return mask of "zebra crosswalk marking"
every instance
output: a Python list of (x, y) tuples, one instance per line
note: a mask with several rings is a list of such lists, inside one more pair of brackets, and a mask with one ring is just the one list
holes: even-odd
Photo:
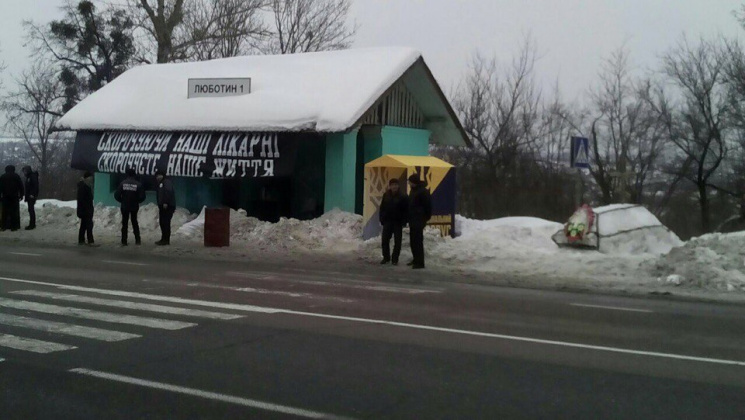
[(140, 335), (123, 332), (109, 330), (45, 320), (30, 318), (8, 314), (0, 314), (0, 325), (4, 325), (42, 331), (56, 334), (67, 335), (109, 342), (121, 341), (129, 339), (142, 337)]
[(16, 336), (8, 334), (0, 334), (0, 347), (4, 347), (19, 350), (45, 354), (60, 351), (75, 349), (77, 347), (68, 345)]
[(78, 295), (48, 292), (32, 290), (24, 290), (11, 292), (13, 294), (46, 298), (81, 303), (87, 303), (96, 305), (139, 310), (177, 315), (183, 316), (223, 320), (229, 320), (242, 318), (242, 315), (208, 311), (196, 309), (183, 308), (136, 302), (98, 298)]
[(4, 298), (0, 298), (0, 307), (38, 312), (94, 320), (112, 323), (136, 325), (151, 328), (170, 330), (176, 330), (195, 326), (198, 324), (185, 322), (129, 315), (95, 311), (86, 309), (74, 308), (60, 306), (27, 301), (20, 301)]

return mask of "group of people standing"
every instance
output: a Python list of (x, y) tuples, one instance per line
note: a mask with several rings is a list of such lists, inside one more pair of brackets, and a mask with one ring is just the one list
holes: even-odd
[[(113, 197), (119, 202), (122, 219), (121, 238), (121, 246), (128, 246), (129, 223), (131, 223), (136, 245), (142, 245), (138, 219), (139, 205), (146, 200), (145, 186), (138, 180), (135, 169), (127, 169), (126, 177), (118, 186)], [(96, 246), (93, 237), (93, 217), (94, 213), (93, 194), (93, 175), (89, 172), (85, 172), (78, 184), (77, 197), (77, 215), (81, 222), (79, 232), (78, 241), (79, 245)], [(155, 245), (170, 245), (171, 227), (171, 221), (176, 209), (175, 192), (171, 180), (166, 177), (165, 172), (159, 170), (156, 174), (157, 188), (157, 203), (159, 210), (159, 221), (161, 232), (161, 238)]]
[[(431, 197), (425, 182), (420, 179), (418, 174), (413, 174), (408, 179), (410, 190), (410, 196), (402, 191), (399, 180), (394, 178), (389, 181), (388, 189), (383, 196), (379, 211), (379, 220), (383, 228), (382, 237), (382, 249), (383, 257), (381, 264), (391, 263), (397, 266), (401, 250), (403, 227), (408, 223), (410, 231), (410, 243), (413, 259), (408, 264), (414, 269), (423, 269), (425, 265), (423, 235), (425, 227), (432, 215)], [(391, 255), (390, 244), (391, 237), (394, 239), (393, 253)]]
[(25, 179), (21, 179), (20, 175), (16, 173), (15, 166), (9, 165), (5, 167), (5, 172), (0, 178), (0, 203), (2, 203), (2, 215), (0, 218), (0, 230), (5, 231), (7, 230), (16, 231), (20, 229), (20, 202), (25, 200), (28, 206), (29, 218), (29, 225), (24, 229), (31, 230), (36, 229), (36, 222), (35, 205), (39, 192), (39, 175), (37, 171), (33, 171), (29, 165), (22, 168)]

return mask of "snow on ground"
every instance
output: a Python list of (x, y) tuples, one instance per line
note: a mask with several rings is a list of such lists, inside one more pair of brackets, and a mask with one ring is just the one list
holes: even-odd
[(650, 271), (659, 277), (658, 281), (661, 283), (721, 291), (745, 291), (745, 232), (727, 233), (715, 233), (691, 239), (682, 246), (672, 250), (650, 264)]
[(503, 274), (548, 277), (556, 276), (575, 279), (592, 278), (597, 280), (633, 278), (642, 262), (650, 258), (650, 255), (609, 255), (594, 251), (559, 248), (551, 239), (551, 235), (563, 228), (563, 224), (535, 218), (515, 217), (502, 218), (488, 221), (478, 221), (456, 216), (456, 231), (460, 230), (460, 236), (454, 239), (443, 239), (426, 245), (430, 255), (435, 258), (432, 262), (439, 265), (448, 264), (485, 272), (494, 272)]
[[(437, 230), (429, 229), (424, 233), (428, 267), (433, 270), (463, 272), (474, 271), (482, 274), (514, 278), (513, 284), (530, 286), (585, 285), (630, 285), (656, 291), (676, 288), (680, 290), (722, 292), (745, 292), (745, 232), (726, 234), (711, 234), (683, 243), (662, 225), (605, 238), (606, 247), (601, 251), (560, 248), (551, 241), (551, 235), (563, 228), (562, 224), (532, 217), (512, 217), (483, 221), (456, 216), (457, 238), (442, 238)], [(274, 224), (247, 217), (244, 211), (231, 211), (231, 251), (241, 253), (256, 251), (289, 255), (308, 253), (320, 256), (334, 256), (375, 263), (380, 259), (380, 238), (361, 241), (362, 221), (361, 216), (334, 210), (317, 219), (306, 221), (283, 219)], [(6, 232), (2, 236), (55, 243), (76, 243), (78, 221), (73, 203), (46, 200), (37, 205), (38, 229), (31, 232)], [(211, 255), (217, 251), (203, 248), (204, 211), (199, 215), (192, 215), (180, 208), (173, 218), (174, 247), (156, 251), (175, 255), (198, 254)], [(121, 218), (119, 208), (99, 206), (95, 208), (94, 231), (97, 242), (107, 245), (118, 244)], [(634, 210), (640, 217), (623, 217), (624, 211), (601, 212), (607, 227), (623, 233), (629, 227), (651, 226), (660, 221), (649, 219), (644, 212)], [(148, 204), (141, 208), (139, 218), (144, 241), (159, 239), (156, 205)], [(408, 232), (405, 228), (401, 261), (410, 259)], [(23, 203), (21, 212), (23, 227), (29, 222), (26, 207)], [(621, 220), (609, 220), (610, 214), (614, 214)]]
[[(253, 217), (247, 217), (244, 210), (231, 210), (230, 218), (231, 232), (231, 242), (240, 246), (253, 246), (265, 251), (271, 249), (324, 251), (334, 253), (357, 251), (361, 243), (362, 217), (357, 215), (334, 210), (325, 214), (317, 219), (306, 221), (282, 218), (278, 223), (263, 222)], [(201, 213), (193, 220), (176, 231), (176, 236), (193, 241), (202, 241), (205, 218), (204, 208)]]

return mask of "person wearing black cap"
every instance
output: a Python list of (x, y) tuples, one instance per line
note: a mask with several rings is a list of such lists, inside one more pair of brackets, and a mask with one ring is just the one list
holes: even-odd
[[(399, 257), (401, 249), (402, 235), (402, 230), (407, 220), (408, 197), (400, 189), (399, 180), (394, 178), (389, 181), (388, 190), (384, 193), (379, 210), (379, 218), (380, 222), (383, 227), (382, 238), (382, 247), (383, 259), (380, 264), (386, 264), (390, 262), (394, 265), (398, 264)], [(390, 241), (392, 236), (394, 239), (394, 247), (392, 256), (390, 250)]]
[(23, 181), (19, 175), (15, 172), (15, 166), (9, 164), (5, 169), (5, 173), (0, 178), (0, 198), (3, 207), (2, 216), (2, 230), (6, 230), (17, 231), (20, 227), (20, 211), (19, 204), (24, 196), (24, 190)]
[(135, 177), (137, 172), (132, 168), (126, 169), (126, 177), (119, 185), (114, 195), (115, 199), (121, 203), (122, 227), (122, 233), (121, 242), (122, 246), (128, 246), (128, 224), (131, 219), (136, 245), (141, 245), (141, 240), (139, 226), (137, 218), (140, 203), (144, 201), (146, 197), (145, 191), (143, 186)]
[(425, 182), (421, 181), (419, 174), (416, 173), (411, 175), (408, 179), (411, 190), (410, 190), (408, 210), (410, 233), (410, 242), (413, 259), (411, 264), (413, 269), (423, 269), (425, 266), (424, 255), (423, 234), (426, 223), (430, 220), (432, 212), (431, 198)]
[(33, 171), (30, 166), (23, 166), (22, 171), (25, 177), (25, 196), (24, 198), (28, 206), (29, 220), (29, 224), (24, 230), (33, 230), (36, 226), (36, 221), (35, 204), (39, 194), (39, 175), (38, 171)]
[(157, 202), (159, 210), (159, 221), (161, 232), (161, 239), (155, 243), (160, 246), (170, 245), (171, 227), (171, 221), (176, 209), (176, 204), (175, 193), (172, 181), (166, 177), (165, 171), (158, 170), (156, 174), (157, 186)]
[(86, 171), (77, 185), (77, 216), (80, 220), (80, 224), (78, 240), (78, 245), (86, 245), (86, 236), (88, 246), (96, 246), (94, 243), (93, 232), (94, 198), (92, 186), (93, 180), (93, 176), (90, 172)]

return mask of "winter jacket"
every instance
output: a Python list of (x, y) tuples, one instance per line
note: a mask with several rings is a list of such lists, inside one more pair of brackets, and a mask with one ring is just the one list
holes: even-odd
[(139, 209), (139, 204), (145, 201), (146, 195), (143, 185), (133, 177), (128, 177), (120, 183), (114, 195), (116, 200), (121, 203), (121, 209), (127, 211), (135, 211)]
[(425, 184), (419, 184), (411, 189), (409, 200), (408, 212), (409, 218), (409, 223), (412, 228), (423, 228), (430, 219), (432, 214), (431, 196)]
[(167, 205), (169, 209), (175, 209), (176, 203), (175, 193), (172, 181), (168, 178), (164, 178), (158, 185), (157, 190), (157, 205), (161, 208), (165, 205)]
[(384, 225), (388, 223), (392, 223), (404, 225), (408, 220), (407, 212), (408, 206), (408, 198), (406, 194), (400, 191), (394, 194), (393, 192), (389, 190), (383, 196), (379, 211), (379, 215), (380, 223)]
[(12, 165), (8, 165), (5, 169), (5, 173), (0, 178), (0, 198), (5, 202), (20, 201), (24, 196), (24, 188), (22, 179), (15, 171), (15, 167)]
[(81, 179), (77, 185), (77, 217), (83, 219), (92, 218), (94, 213), (94, 199), (93, 190), (90, 181), (86, 181), (86, 179)]
[(25, 183), (25, 202), (38, 199), (39, 191), (39, 175), (38, 171), (31, 171), (29, 167), (27, 171), (24, 167)]

